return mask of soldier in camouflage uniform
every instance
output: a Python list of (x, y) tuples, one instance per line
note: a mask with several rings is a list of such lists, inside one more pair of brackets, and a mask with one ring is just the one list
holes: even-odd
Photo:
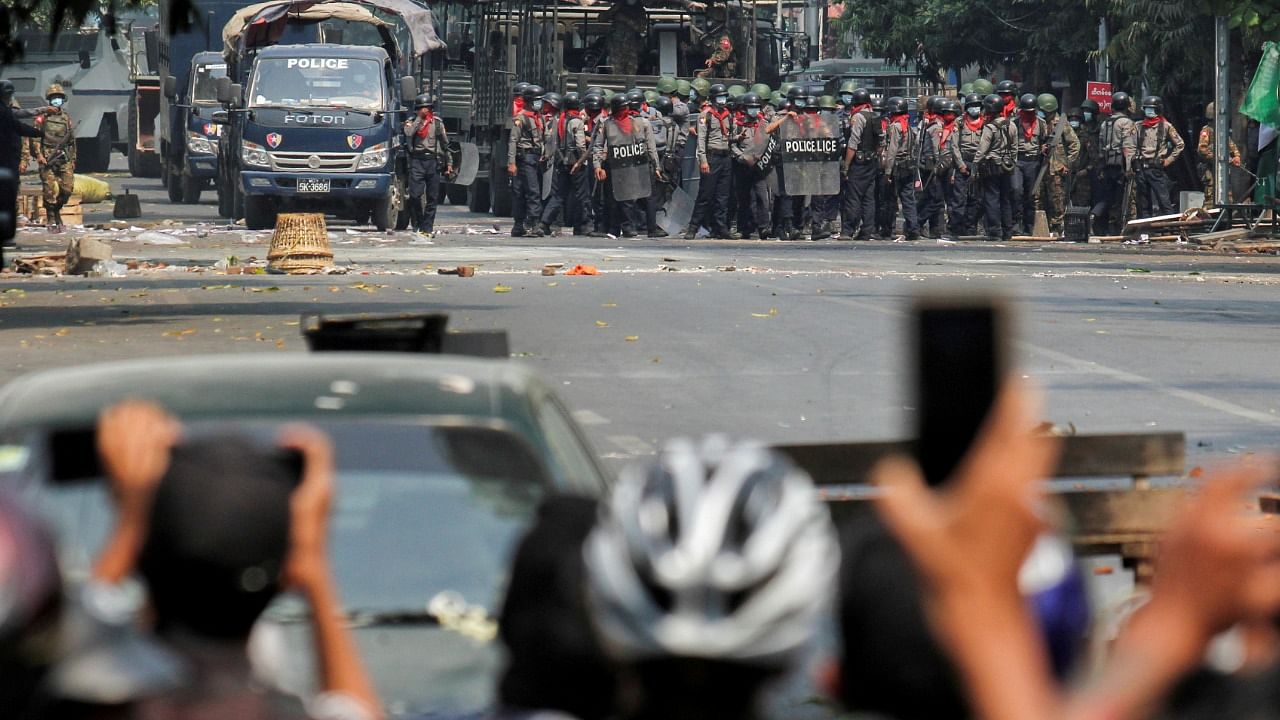
[[(622, 0), (613, 5), (601, 18), (602, 22), (610, 25), (610, 31), (606, 39), (609, 61), (613, 74), (632, 76), (638, 74), (640, 57), (647, 44), (649, 21), (642, 0)], [(676, 0), (678, 4), (691, 11), (705, 8), (702, 3), (689, 0)]]
[(732, 78), (736, 72), (735, 46), (729, 32), (726, 20), (726, 11), (724, 5), (716, 4), (708, 13), (708, 28), (698, 41), (707, 57), (704, 68), (694, 74), (698, 77)]
[(67, 96), (60, 85), (52, 84), (46, 94), (52, 110), (37, 120), (41, 133), (36, 158), (41, 167), (40, 176), (43, 187), (43, 199), (46, 211), (46, 223), (52, 232), (61, 232), (65, 229), (60, 216), (60, 211), (73, 194), (76, 153), (74, 125), (69, 115), (62, 108)]
[[(1203, 127), (1200, 132), (1197, 147), (1197, 157), (1202, 181), (1204, 188), (1204, 208), (1211, 208), (1215, 203), (1214, 169), (1215, 133), (1213, 123), (1215, 108), (1214, 103), (1209, 103), (1204, 114), (1210, 122)], [(1241, 156), (1233, 140), (1228, 138), (1230, 165), (1237, 167), (1241, 167)], [(1228, 188), (1228, 203), (1232, 200), (1230, 191)]]
[(1048, 92), (1037, 97), (1037, 105), (1047, 127), (1048, 137), (1049, 163), (1038, 200), (1038, 207), (1045, 211), (1049, 231), (1060, 236), (1064, 228), (1065, 207), (1067, 202), (1067, 179), (1079, 160), (1081, 153), (1081, 142), (1066, 118), (1060, 114), (1057, 98)]

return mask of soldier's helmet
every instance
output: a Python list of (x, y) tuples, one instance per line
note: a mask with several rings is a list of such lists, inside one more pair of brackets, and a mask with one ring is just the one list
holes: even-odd
[(723, 104), (727, 102), (729, 96), (727, 87), (722, 84), (718, 83), (714, 85), (711, 85), (708, 91), (708, 95), (716, 104)]
[(872, 105), (872, 109), (876, 114), (881, 114), (885, 111), (887, 102), (883, 96), (878, 96), (873, 99)]
[(434, 108), (434, 100), (429, 93), (423, 93), (416, 96), (414, 105), (414, 109), (429, 108)]
[(604, 105), (604, 98), (602, 94), (593, 93), (589, 92), (583, 99), (583, 105), (587, 110), (598, 111), (602, 109)]
[(966, 95), (964, 99), (964, 107), (967, 108), (976, 106), (981, 108), (983, 104), (983, 96), (975, 92)]
[(751, 86), (750, 92), (754, 93), (763, 99), (769, 97), (772, 92), (769, 85), (762, 83), (758, 83)]
[(748, 88), (740, 84), (734, 84), (729, 86), (727, 90), (728, 94), (732, 97), (736, 97), (746, 93)]
[(553, 92), (548, 92), (543, 97), (544, 108), (549, 107), (554, 110), (560, 110), (563, 104), (563, 100), (560, 94)]
[(1003, 109), (1005, 102), (1003, 98), (997, 94), (989, 94), (983, 98), (982, 104), (983, 112), (991, 114), (997, 114)]
[(957, 115), (961, 112), (961, 108), (959, 102), (953, 99), (947, 98), (943, 98), (939, 106), (938, 113), (944, 115), (949, 114), (953, 116)]
[(691, 87), (698, 92), (699, 96), (706, 97), (709, 93), (711, 86), (710, 81), (705, 78), (700, 77), (691, 81)]
[(885, 107), (885, 111), (892, 115), (899, 115), (909, 112), (909, 106), (908, 101), (904, 98), (899, 96), (895, 96), (889, 98), (886, 102)]
[(645, 90), (643, 94), (644, 96), (645, 102), (650, 104), (650, 105), (654, 104), (659, 97), (663, 97), (655, 90)]
[(1091, 99), (1086, 99), (1081, 103), (1080, 108), (1081, 112), (1089, 112), (1097, 115), (1100, 111), (1100, 107), (1097, 102)]
[(965, 97), (974, 92), (974, 85), (971, 81), (967, 83), (963, 83), (959, 88), (959, 93), (961, 97)]
[(1050, 93), (1043, 93), (1036, 97), (1038, 109), (1046, 113), (1050, 113), (1057, 112), (1059, 108), (1057, 97)]
[(1163, 115), (1164, 109), (1164, 104), (1163, 100), (1160, 96), (1152, 95), (1143, 97), (1141, 106), (1144, 110), (1147, 108), (1153, 108), (1157, 115)]
[(773, 106), (776, 110), (781, 108), (786, 104), (786, 99), (781, 91), (774, 91), (770, 97), (769, 104)]
[(543, 96), (545, 91), (541, 86), (530, 84), (523, 89), (522, 96), (526, 101), (531, 101), (539, 99)]
[(563, 105), (566, 110), (579, 110), (582, 106), (582, 100), (580, 95), (576, 92), (568, 92), (563, 97)]
[(674, 108), (673, 104), (670, 98), (665, 96), (660, 96), (651, 104), (662, 116), (671, 116)]
[(995, 85), (995, 93), (1001, 95), (1012, 95), (1016, 93), (1017, 87), (1013, 81), (1009, 80), (1003, 80)]
[(779, 90), (783, 95), (785, 97), (790, 97), (790, 91), (794, 84), (789, 82), (785, 82), (780, 85)]
[(994, 93), (994, 87), (989, 79), (980, 78), (972, 82), (972, 91), (977, 94), (984, 97), (987, 95)]
[(818, 108), (824, 110), (834, 110), (838, 109), (838, 105), (834, 96), (828, 95), (823, 95), (818, 100)]
[(586, 91), (584, 95), (589, 94), (594, 94), (599, 95), (602, 97), (606, 96), (605, 90), (603, 87), (595, 86), (589, 86)]
[(790, 100), (800, 99), (808, 97), (805, 89), (798, 85), (791, 85), (786, 91), (786, 97)]
[(669, 95), (677, 92), (678, 85), (676, 78), (669, 76), (661, 76), (656, 85), (656, 92), (666, 95)]
[(940, 102), (945, 99), (941, 96), (934, 95), (927, 98), (925, 107), (927, 111), (936, 114), (940, 112)]
[(1130, 95), (1121, 91), (1112, 94), (1112, 112), (1125, 112), (1129, 110), (1132, 102)]
[(531, 84), (523, 81), (522, 81), (516, 83), (512, 88), (513, 97), (523, 97), (527, 89)]
[(1021, 95), (1018, 101), (1018, 106), (1020, 110), (1036, 110), (1037, 100), (1035, 95), (1031, 93), (1026, 93)]
[(762, 99), (761, 95), (753, 91), (749, 91), (739, 98), (741, 105), (748, 108), (753, 107), (759, 108), (762, 107)]
[(623, 93), (616, 93), (609, 98), (609, 106), (611, 113), (618, 113), (626, 109), (628, 104), (626, 95)]
[(56, 83), (50, 85), (45, 95), (46, 100), (57, 97), (66, 98), (66, 94), (61, 85)]
[(856, 82), (852, 80), (845, 80), (839, 87), (838, 94), (849, 94), (854, 92), (857, 88)]
[(682, 79), (676, 81), (676, 89), (675, 94), (682, 99), (687, 99), (690, 95), (691, 85), (689, 81)]
[(869, 91), (864, 88), (855, 88), (850, 94), (850, 104), (854, 106), (871, 103), (871, 97)]

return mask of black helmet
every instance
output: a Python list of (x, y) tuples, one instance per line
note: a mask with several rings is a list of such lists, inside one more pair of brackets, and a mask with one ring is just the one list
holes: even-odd
[(936, 114), (941, 112), (941, 102), (946, 99), (941, 96), (934, 95), (936, 96), (930, 96), (926, 101), (926, 111)]
[(654, 101), (653, 107), (663, 116), (671, 116), (674, 110), (674, 106), (670, 98), (666, 95), (662, 95)]
[(599, 95), (603, 98), (605, 96), (605, 92), (604, 88), (597, 86), (589, 86), (584, 94), (584, 96), (588, 94), (594, 94)]
[(13, 96), (16, 90), (12, 82), (8, 80), (0, 80), (0, 99), (3, 99), (7, 103)]
[(909, 105), (907, 99), (897, 96), (889, 98), (886, 102), (885, 111), (892, 115), (899, 115), (909, 112)]
[(971, 93), (965, 97), (963, 104), (966, 109), (973, 106), (981, 107), (983, 103), (983, 97), (976, 93)]
[(512, 89), (513, 97), (518, 96), (522, 97), (525, 95), (525, 91), (530, 87), (530, 83), (521, 81), (521, 82), (516, 82)]
[(582, 100), (580, 95), (576, 92), (568, 92), (563, 97), (563, 102), (565, 110), (579, 110), (582, 106)]
[(644, 92), (634, 87), (625, 94), (627, 103), (630, 105), (633, 110), (640, 110), (645, 100)]
[(786, 96), (788, 100), (793, 100), (807, 98), (807, 93), (806, 89), (798, 85), (794, 85), (787, 90)]
[(434, 108), (434, 101), (431, 95), (427, 93), (423, 93), (416, 96), (414, 107), (415, 110), (425, 107), (430, 108)]
[(1160, 96), (1150, 95), (1142, 99), (1141, 107), (1145, 110), (1147, 108), (1154, 108), (1157, 115), (1164, 115), (1164, 104), (1163, 100)]
[(1086, 99), (1080, 104), (1080, 112), (1089, 112), (1096, 115), (1100, 112), (1100, 108), (1097, 102), (1091, 99)]
[(560, 94), (553, 92), (548, 92), (543, 97), (544, 107), (550, 106), (549, 107), (555, 110), (560, 110), (563, 104), (563, 100)]
[(544, 89), (540, 86), (531, 84), (527, 84), (523, 90), (522, 96), (527, 102), (541, 98), (544, 94)]
[(883, 113), (886, 107), (886, 99), (882, 96), (876, 96), (872, 102), (872, 111), (878, 114)]
[(1081, 107), (1073, 107), (1068, 110), (1066, 114), (1068, 119), (1077, 120), (1083, 120), (1083, 113)]
[(583, 105), (587, 110), (598, 111), (602, 109), (604, 105), (604, 99), (603, 94), (588, 92), (583, 99)]
[(997, 94), (988, 94), (982, 101), (982, 108), (985, 113), (994, 114), (1000, 113), (1005, 104), (1004, 98)]
[(1009, 80), (1001, 80), (995, 87), (995, 94), (1002, 95), (1011, 95), (1016, 93), (1017, 87), (1013, 81)]
[(959, 102), (953, 99), (947, 98), (943, 98), (938, 105), (939, 109), (937, 111), (938, 114), (948, 114), (956, 115), (960, 113), (962, 109)]
[(864, 88), (857, 88), (852, 91), (852, 105), (856, 105), (867, 104), (871, 102), (871, 97), (869, 92)]
[(1036, 110), (1036, 96), (1031, 93), (1024, 93), (1019, 99), (1018, 104), (1019, 110), (1029, 110), (1033, 111)]
[(722, 105), (726, 103), (729, 96), (727, 86), (721, 83), (716, 83), (709, 87), (707, 95), (714, 103)]
[(1127, 112), (1130, 108), (1132, 101), (1130, 95), (1122, 91), (1117, 91), (1112, 96), (1112, 112)]
[(627, 107), (628, 102), (625, 93), (617, 93), (610, 97), (609, 106), (611, 113), (616, 113), (621, 111)]
[(742, 95), (739, 99), (742, 106), (747, 108), (754, 107), (758, 108), (762, 107), (762, 98), (757, 93), (749, 92)]

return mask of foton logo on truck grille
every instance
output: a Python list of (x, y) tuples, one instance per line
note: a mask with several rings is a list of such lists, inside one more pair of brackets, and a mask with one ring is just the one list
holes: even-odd
[(284, 120), (286, 124), (313, 125), (345, 125), (347, 118), (343, 115), (300, 114), (286, 114)]

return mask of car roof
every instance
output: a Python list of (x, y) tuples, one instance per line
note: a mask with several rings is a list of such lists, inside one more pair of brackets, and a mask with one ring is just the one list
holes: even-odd
[(536, 388), (545, 387), (533, 372), (513, 361), (397, 353), (334, 352), (330, 353), (257, 353), (155, 358), (93, 364), (36, 372), (17, 378), (0, 389), (0, 431), (38, 427), (81, 427), (92, 423), (103, 408), (124, 399), (134, 397), (154, 400), (182, 419), (324, 416), (444, 415), (483, 418), (505, 418), (526, 413), (516, 403)]
[(389, 58), (386, 52), (382, 47), (342, 45), (323, 43), (314, 44), (276, 45), (263, 48), (257, 52), (258, 59), (281, 57), (287, 58), (308, 57), (322, 57), (366, 59), (385, 61)]

